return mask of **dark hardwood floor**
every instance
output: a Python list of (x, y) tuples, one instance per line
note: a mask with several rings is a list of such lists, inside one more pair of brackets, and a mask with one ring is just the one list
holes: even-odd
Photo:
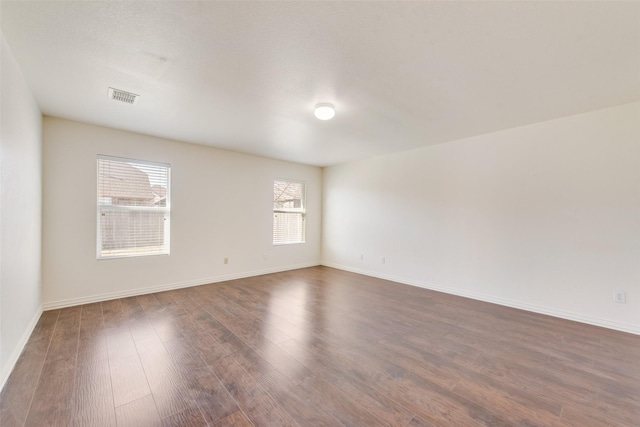
[(82, 426), (413, 426), (640, 426), (640, 337), (327, 268), (317, 267), (44, 312), (0, 397), (0, 423), (3, 427), (75, 425)]

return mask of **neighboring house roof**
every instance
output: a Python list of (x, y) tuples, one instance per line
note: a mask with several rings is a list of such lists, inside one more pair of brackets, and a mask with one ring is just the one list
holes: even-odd
[(115, 199), (127, 199), (152, 202), (157, 199), (164, 198), (166, 194), (159, 197), (160, 190), (153, 190), (149, 182), (148, 174), (126, 163), (116, 162), (111, 162), (106, 165), (101, 166), (99, 169), (100, 180), (99, 197), (109, 197)]
[(152, 185), (154, 186), (151, 186), (151, 190), (154, 196), (153, 204), (156, 206), (166, 206), (166, 198), (167, 188), (156, 185)]
[(279, 181), (274, 181), (274, 205), (276, 206), (286, 202), (293, 201), (301, 201), (302, 197), (303, 189), (303, 184), (295, 182)]

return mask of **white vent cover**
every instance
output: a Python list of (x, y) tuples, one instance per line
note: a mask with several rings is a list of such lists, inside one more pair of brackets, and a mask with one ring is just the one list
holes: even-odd
[(119, 101), (130, 104), (134, 104), (138, 102), (139, 95), (121, 90), (109, 87), (108, 91), (108, 95), (109, 99), (113, 99), (114, 100)]

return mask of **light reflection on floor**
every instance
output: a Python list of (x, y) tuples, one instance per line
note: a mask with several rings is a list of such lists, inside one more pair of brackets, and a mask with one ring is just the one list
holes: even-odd
[[(273, 343), (278, 344), (292, 339), (299, 343), (306, 343), (310, 334), (312, 325), (309, 321), (311, 314), (305, 310), (308, 297), (308, 286), (303, 282), (293, 283), (289, 282), (286, 287), (272, 291), (269, 301), (269, 307), (265, 325), (264, 336)], [(288, 352), (297, 360), (305, 360), (298, 346), (290, 346)], [(278, 357), (278, 348), (273, 346), (266, 346), (267, 359)], [(294, 365), (288, 369), (295, 369)]]

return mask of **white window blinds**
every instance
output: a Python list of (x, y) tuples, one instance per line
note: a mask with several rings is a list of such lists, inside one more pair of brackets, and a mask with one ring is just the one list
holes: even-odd
[(305, 240), (305, 215), (306, 211), (305, 202), (305, 184), (300, 182), (281, 180), (274, 180), (273, 211), (273, 244), (280, 244), (303, 243)]
[(97, 207), (98, 218), (97, 237), (97, 258), (107, 258), (164, 254), (169, 254), (170, 230), (170, 165), (143, 161), (103, 156), (98, 156), (97, 163), (98, 170)]

